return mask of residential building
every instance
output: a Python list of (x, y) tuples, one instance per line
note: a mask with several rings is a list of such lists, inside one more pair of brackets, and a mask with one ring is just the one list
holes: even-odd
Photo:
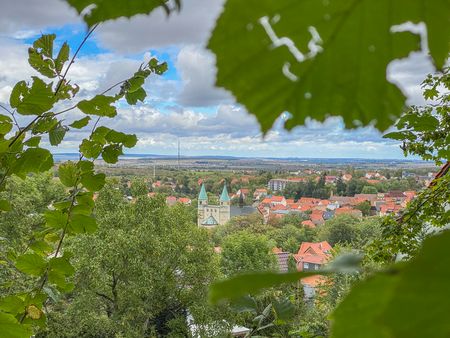
[(326, 241), (312, 243), (314, 242), (303, 242), (301, 245), (297, 254), (294, 254), (294, 258), (296, 261), (298, 271), (315, 271), (320, 269), (331, 257), (331, 252), (332, 248), (330, 244)]

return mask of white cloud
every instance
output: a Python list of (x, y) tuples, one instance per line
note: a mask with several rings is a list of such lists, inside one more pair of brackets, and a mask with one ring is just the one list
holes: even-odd
[(14, 0), (12, 1), (2, 0), (0, 10), (0, 34), (12, 36), (16, 38), (24, 38), (29, 37), (31, 33), (40, 31), (45, 27), (52, 27), (72, 23), (80, 22), (75, 10), (70, 8), (65, 1), (57, 0)]
[(185, 44), (204, 44), (206, 41), (218, 15), (222, 8), (223, 0), (187, 0), (182, 2), (182, 10), (178, 13), (174, 12), (168, 17), (162, 9), (157, 9), (148, 16), (144, 15), (137, 16), (130, 19), (123, 18), (103, 24), (97, 32), (101, 43), (104, 47), (112, 49), (118, 52), (131, 53), (142, 52), (150, 48), (158, 48), (176, 45), (181, 46)]
[(201, 48), (193, 46), (186, 46), (180, 50), (175, 65), (182, 79), (183, 87), (178, 97), (178, 101), (181, 105), (192, 106), (208, 106), (231, 101), (232, 97), (226, 90), (214, 86), (216, 71), (213, 54)]

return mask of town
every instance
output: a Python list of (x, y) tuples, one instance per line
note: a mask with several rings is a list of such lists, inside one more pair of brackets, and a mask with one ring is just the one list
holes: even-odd
[[(148, 191), (147, 196), (151, 198), (162, 194), (168, 206), (184, 205), (194, 211), (198, 227), (207, 229), (214, 244), (214, 252), (219, 255), (224, 251), (222, 247), (230, 233), (253, 232), (264, 235), (270, 246), (270, 254), (276, 257), (278, 272), (289, 272), (290, 266), (298, 271), (318, 271), (333, 258), (334, 245), (362, 252), (368, 243), (380, 234), (379, 224), (382, 216), (399, 215), (421, 190), (428, 186), (436, 174), (433, 167), (400, 169), (356, 169), (347, 166), (345, 170), (339, 167), (324, 170), (304, 168), (291, 172), (249, 171), (203, 171), (167, 169), (157, 176), (149, 177), (142, 176), (131, 179), (121, 178), (123, 190), (127, 199), (133, 203), (133, 185), (139, 185)], [(305, 301), (311, 301), (327, 280), (319, 274), (301, 279)], [(234, 272), (252, 269), (245, 263), (236, 262), (238, 267)], [(333, 222), (343, 229), (332, 229)]]

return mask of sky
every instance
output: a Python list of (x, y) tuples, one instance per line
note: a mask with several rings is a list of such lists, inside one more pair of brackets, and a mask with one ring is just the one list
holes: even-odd
[[(214, 55), (205, 48), (209, 35), (222, 8), (223, 0), (184, 0), (182, 11), (167, 17), (161, 9), (148, 16), (142, 15), (129, 19), (121, 19), (101, 24), (83, 48), (67, 76), (81, 87), (78, 99), (89, 98), (113, 84), (128, 77), (145, 61), (155, 57), (168, 63), (169, 71), (161, 77), (150, 77), (144, 85), (148, 95), (145, 101), (135, 106), (119, 105), (118, 116), (109, 121), (101, 121), (106, 125), (127, 133), (135, 133), (140, 141), (129, 153), (138, 153), (176, 155), (179, 139), (183, 156), (209, 155), (259, 157), (367, 158), (381, 159), (404, 158), (398, 142), (385, 139), (372, 127), (345, 130), (341, 119), (337, 117), (330, 118), (323, 123), (308, 121), (305, 126), (295, 128), (290, 132), (283, 130), (282, 115), (267, 135), (263, 137), (256, 119), (237, 103), (231, 93), (214, 86), (216, 69)], [(86, 27), (73, 9), (62, 0), (0, 0), (0, 104), (8, 106), (10, 93), (15, 83), (37, 74), (27, 63), (27, 47), (43, 33), (57, 33), (56, 48), (67, 40), (74, 51), (86, 33)], [(398, 85), (407, 96), (410, 104), (422, 104), (420, 82), (434, 69), (424, 52), (414, 52), (406, 59), (392, 61), (387, 70), (387, 78)], [(86, 132), (74, 130), (70, 132), (57, 148), (52, 148), (52, 152), (76, 152), (80, 140), (87, 136)], [(81, 112), (77, 112), (66, 118), (68, 122), (82, 117)]]

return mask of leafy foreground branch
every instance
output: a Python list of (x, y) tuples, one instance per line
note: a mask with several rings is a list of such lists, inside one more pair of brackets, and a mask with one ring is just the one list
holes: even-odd
[[(65, 198), (52, 204), (43, 214), (41, 220), (31, 233), (29, 243), (26, 247), (1, 253), (4, 268), (16, 271), (22, 275), (25, 282), (18, 287), (10, 286), (6, 291), (7, 296), (0, 299), (0, 332), (6, 337), (30, 337), (34, 327), (43, 327), (46, 323), (45, 306), (48, 298), (59, 292), (69, 292), (74, 286), (70, 280), (75, 271), (70, 261), (71, 253), (64, 250), (65, 237), (95, 232), (98, 226), (93, 215), (94, 203), (93, 195), (105, 185), (105, 175), (94, 171), (94, 161), (101, 157), (106, 163), (116, 163), (124, 148), (135, 147), (137, 137), (98, 125), (102, 117), (112, 118), (117, 115), (116, 103), (123, 98), (129, 105), (145, 99), (146, 93), (143, 87), (146, 78), (152, 74), (162, 75), (167, 69), (167, 64), (153, 59), (139, 68), (133, 75), (92, 98), (72, 103), (80, 88), (76, 84), (72, 85), (66, 76), (78, 53), (95, 28), (94, 26), (87, 34), (68, 64), (70, 48), (66, 42), (54, 56), (54, 34), (42, 35), (29, 49), (29, 63), (42, 77), (33, 76), (31, 82), (21, 81), (14, 86), (10, 98), (10, 109), (2, 107), (9, 115), (0, 115), (0, 192), (4, 190), (9, 179), (14, 175), (25, 179), (29, 174), (48, 171), (55, 165), (50, 151), (40, 146), (42, 138), (47, 138), (51, 146), (58, 146), (70, 130), (91, 128), (88, 138), (83, 139), (79, 147), (80, 156), (77, 162), (69, 161), (58, 165), (58, 177), (67, 190)], [(64, 120), (73, 118), (70, 114), (80, 110), (86, 116), (67, 125)], [(19, 126), (15, 114), (33, 117), (26, 126)], [(4, 213), (12, 210), (8, 199), (1, 199), (0, 208)], [(107, 92), (120, 85), (120, 92), (108, 97)], [(97, 116), (96, 121), (91, 121), (91, 116)], [(58, 80), (49, 82), (45, 78)], [(57, 107), (60, 111), (55, 113)]]

